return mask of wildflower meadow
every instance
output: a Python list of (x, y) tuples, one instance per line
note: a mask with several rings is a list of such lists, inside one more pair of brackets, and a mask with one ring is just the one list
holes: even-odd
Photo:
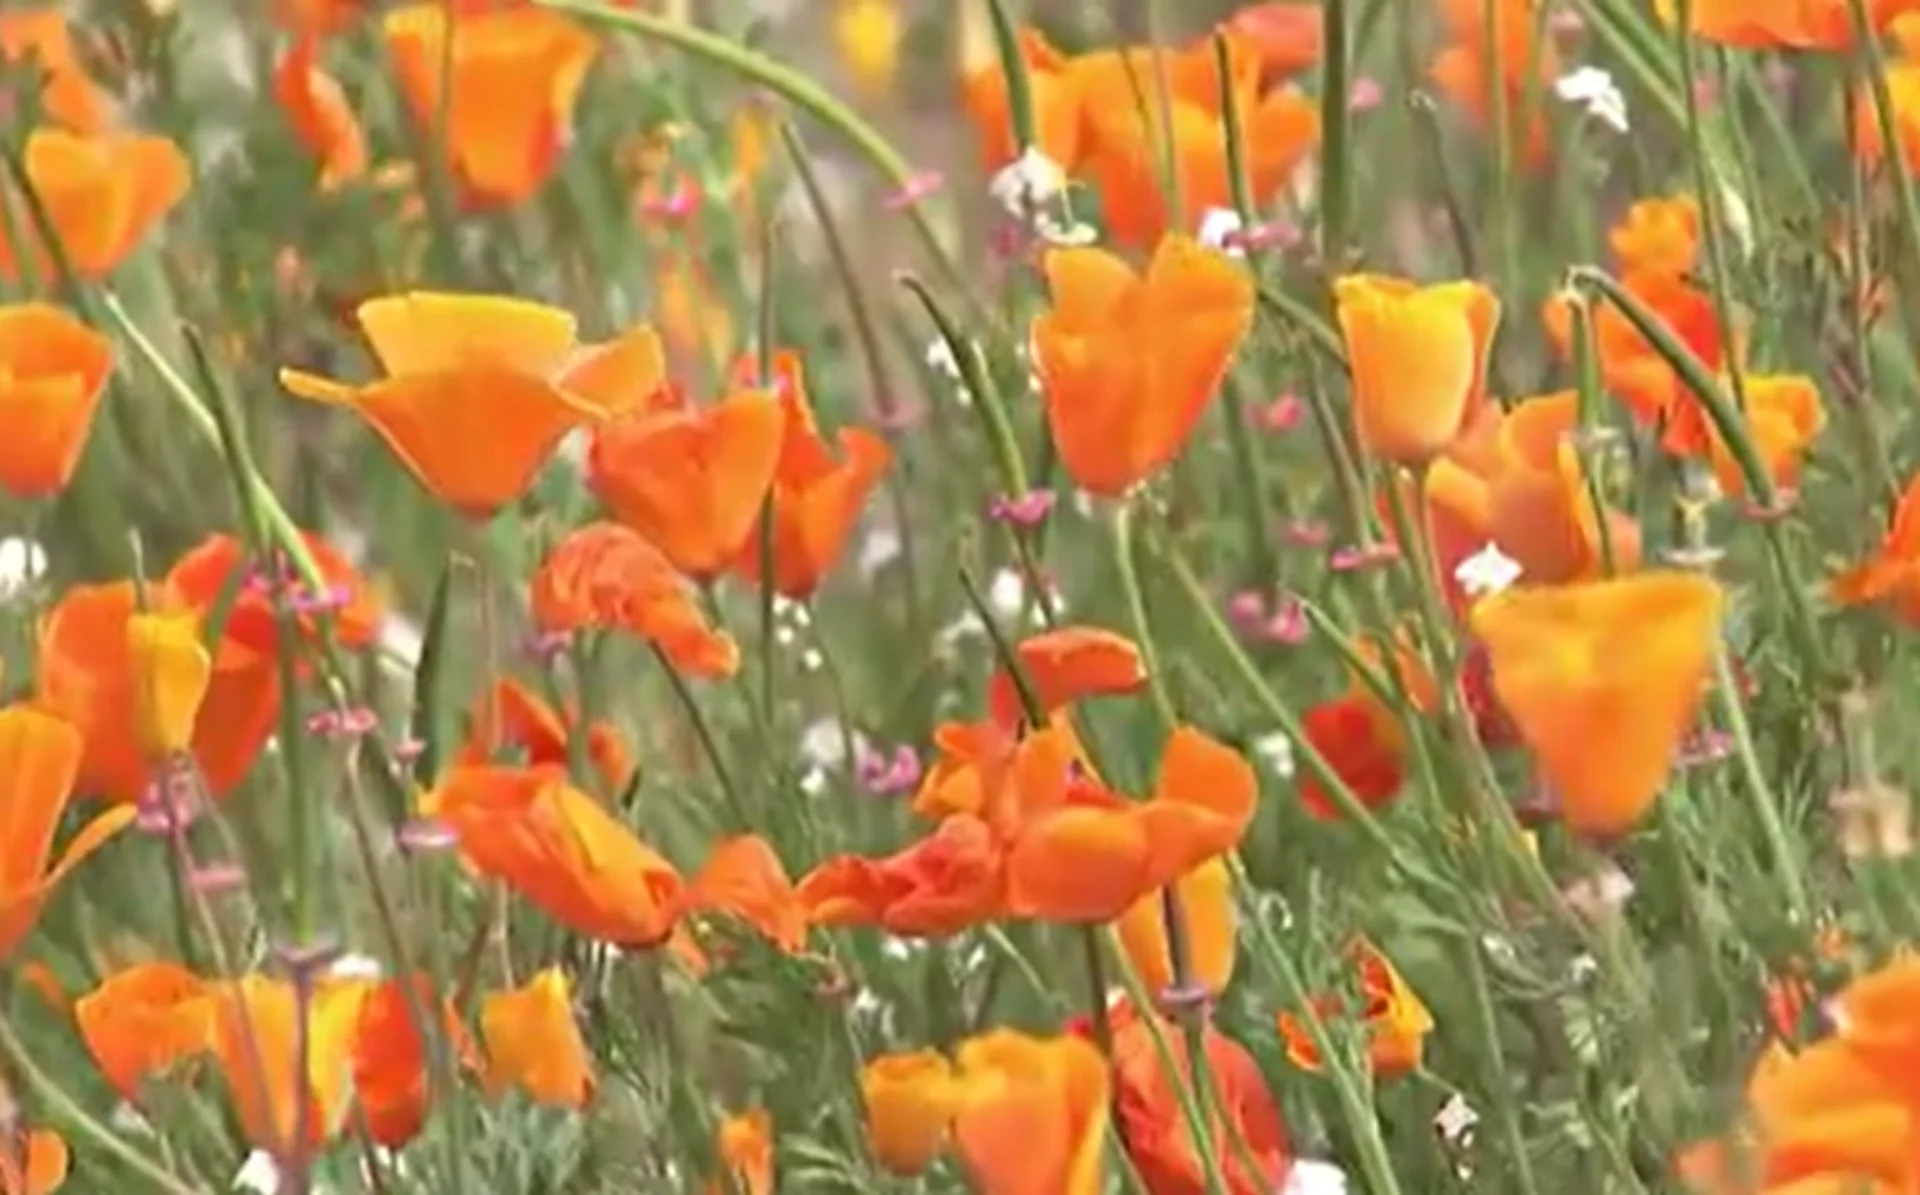
[(0, 0), (0, 1195), (834, 1195), (1920, 1195), (1920, 885), (1910, 792), (1920, 741), (1920, 0)]

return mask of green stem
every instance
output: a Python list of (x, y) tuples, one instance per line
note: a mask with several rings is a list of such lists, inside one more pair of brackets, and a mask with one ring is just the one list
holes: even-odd
[(1321, 254), (1326, 270), (1337, 273), (1345, 262), (1349, 247), (1349, 60), (1346, 0), (1325, 0), (1322, 11), (1323, 42), (1320, 111), (1322, 141), (1319, 177), (1321, 196)]
[[(1887, 81), (1885, 56), (1863, 0), (1848, 0), (1848, 8), (1853, 22), (1856, 44), (1869, 88), (1875, 118), (1884, 151), (1883, 164), (1892, 176), (1897, 200), (1897, 216), (1910, 255), (1920, 256), (1920, 203), (1911, 172), (1919, 164), (1907, 161), (1896, 112)], [(1909, 348), (1920, 355), (1920, 313), (1910, 301), (1895, 302), (1907, 324)], [(1851, 90), (1851, 80), (1842, 83)]]
[(1759, 758), (1726, 645), (1717, 642), (1714, 654), (1715, 685), (1734, 746), (1734, 756), (1755, 816), (1761, 827), (1788, 905), (1796, 921), (1803, 926), (1812, 924), (1812, 909), (1800, 858), (1793, 839), (1781, 817), (1778, 803)]

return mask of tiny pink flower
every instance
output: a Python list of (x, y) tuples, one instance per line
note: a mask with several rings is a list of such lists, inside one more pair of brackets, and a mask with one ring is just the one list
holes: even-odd
[(919, 785), (923, 772), (921, 762), (915, 750), (909, 745), (900, 745), (890, 754), (876, 750), (862, 742), (859, 746), (859, 757), (855, 768), (861, 785), (868, 791), (881, 796), (898, 795), (912, 791)]
[(1236, 228), (1225, 233), (1222, 238), (1222, 246), (1230, 250), (1251, 251), (1270, 249), (1286, 250), (1296, 246), (1303, 240), (1299, 227), (1291, 222), (1268, 222), (1244, 228)]
[(945, 178), (941, 171), (929, 169), (915, 172), (884, 198), (883, 203), (888, 211), (899, 211), (914, 206), (941, 190), (945, 184)]
[(1235, 626), (1244, 633), (1250, 633), (1257, 629), (1266, 617), (1266, 601), (1260, 594), (1252, 590), (1243, 590), (1234, 594), (1228, 602), (1227, 611), (1230, 619)]
[(401, 847), (408, 852), (435, 852), (448, 849), (456, 845), (458, 838), (453, 828), (445, 822), (434, 818), (423, 818), (405, 822), (397, 832), (397, 839)]
[(244, 886), (246, 882), (246, 872), (238, 863), (222, 862), (201, 865), (191, 868), (187, 875), (188, 886), (195, 892), (206, 895), (235, 890)]
[(1002, 495), (994, 496), (989, 507), (989, 517), (996, 521), (1024, 529), (1032, 529), (1044, 521), (1054, 507), (1055, 495), (1050, 489), (1034, 489), (1023, 495), (1016, 497)]
[(1248, 422), (1258, 430), (1273, 433), (1282, 433), (1292, 430), (1300, 424), (1306, 412), (1306, 404), (1298, 395), (1288, 392), (1278, 396), (1269, 403), (1250, 409), (1247, 414)]
[(1315, 548), (1324, 546), (1329, 542), (1331, 534), (1329, 527), (1322, 521), (1311, 519), (1296, 519), (1288, 522), (1281, 530), (1282, 539), (1290, 545), (1306, 548)]
[(378, 717), (371, 709), (364, 707), (352, 707), (343, 709), (337, 708), (318, 711), (307, 719), (306, 729), (317, 736), (330, 739), (355, 738), (369, 733), (378, 726)]
[(1336, 572), (1348, 572), (1389, 563), (1399, 558), (1398, 546), (1387, 542), (1369, 545), (1347, 546), (1336, 549), (1329, 558), (1329, 567)]
[(678, 220), (690, 215), (699, 203), (699, 190), (688, 180), (683, 178), (676, 181), (672, 189), (663, 195), (646, 197), (641, 200), (639, 205), (643, 214), (657, 219)]
[(1368, 112), (1380, 106), (1384, 98), (1384, 89), (1374, 78), (1364, 76), (1354, 81), (1349, 94), (1348, 108), (1350, 112), (1359, 113)]

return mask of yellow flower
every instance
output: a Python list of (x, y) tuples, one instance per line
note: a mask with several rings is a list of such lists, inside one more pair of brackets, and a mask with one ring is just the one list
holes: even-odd
[(153, 758), (173, 755), (189, 749), (199, 711), (211, 680), (212, 660), (200, 638), (197, 616), (190, 612), (170, 613), (135, 613), (127, 620), (127, 648), (135, 679), (135, 726), (143, 752)]

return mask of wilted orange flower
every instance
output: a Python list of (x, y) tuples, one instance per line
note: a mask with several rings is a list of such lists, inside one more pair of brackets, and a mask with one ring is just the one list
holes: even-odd
[(423, 813), (446, 822), (458, 837), (463, 855), (481, 873), (502, 881), (561, 923), (585, 936), (627, 948), (649, 948), (666, 941), (680, 913), (683, 886), (679, 873), (593, 798), (566, 783), (564, 772), (553, 767), (453, 766), (423, 801)]
[(1116, 496), (1157, 472), (1180, 453), (1251, 325), (1255, 288), (1243, 266), (1185, 236), (1171, 236), (1160, 242), (1143, 276), (1116, 255), (1097, 248), (1056, 248), (1044, 258), (1053, 305), (1033, 322), (1034, 361), (1047, 408), (1049, 426), (1065, 467), (1079, 485), (1102, 496)]
[[(840, 460), (819, 432), (809, 402), (798, 357), (782, 352), (776, 362), (779, 398), (785, 414), (783, 438), (772, 491), (774, 589), (790, 599), (803, 600), (811, 595), (838, 561), (869, 494), (891, 463), (892, 452), (878, 435), (861, 427), (842, 428), (837, 437)], [(742, 577), (757, 582), (761, 580), (758, 535), (747, 540), (735, 562)]]
[[(1082, 116), (1076, 80), (1067, 69), (1067, 58), (1037, 29), (1025, 26), (1018, 31), (1018, 44), (1026, 69), (1032, 101), (1036, 150), (1068, 172), (1076, 169), (1080, 159)], [(997, 61), (969, 72), (963, 83), (963, 102), (980, 145), (983, 167), (993, 173), (1013, 162), (1022, 149), (1016, 143), (1006, 75)]]
[(1700, 213), (1697, 199), (1690, 194), (1671, 197), (1642, 199), (1632, 204), (1625, 215), (1609, 232), (1609, 245), (1618, 259), (1623, 273), (1645, 272), (1681, 275), (1694, 269), (1699, 254), (1700, 234)]
[(756, 833), (727, 838), (714, 846), (704, 864), (688, 885), (685, 904), (686, 911), (725, 914), (749, 925), (784, 950), (792, 954), (804, 947), (808, 922), (807, 911), (779, 859), (765, 839)]
[[(473, 707), (467, 735), (455, 761), (462, 764), (486, 764), (497, 747), (511, 748), (523, 754), (526, 765), (569, 766), (569, 737), (577, 716), (570, 709), (564, 719), (541, 697), (514, 677), (500, 677), (489, 695), (483, 694)], [(624, 735), (609, 721), (597, 720), (587, 730), (586, 753), (606, 791), (617, 794), (625, 789), (634, 768), (633, 753)]]
[[(50, 497), (64, 488), (78, 465), (98, 404), (114, 365), (111, 342), (58, 307), (31, 302), (0, 306), (0, 418), (8, 432), (0, 441), (0, 488), (21, 499)], [(0, 272), (4, 272), (4, 257), (0, 255)]]
[(320, 979), (304, 997), (290, 980), (251, 974), (207, 986), (212, 1013), (212, 1052), (249, 1143), (279, 1158), (320, 1145), (338, 1129), (350, 1105), (351, 1061), (360, 1011), (371, 985), (365, 980)]
[[(529, 7), (452, 16), (438, 3), (416, 3), (391, 12), (383, 20), (383, 33), (415, 120), (425, 129), (436, 130), (443, 107), (447, 116), (444, 137), (452, 168), (470, 199), (482, 203), (518, 203), (532, 196), (555, 170), (569, 135), (576, 98), (599, 47), (593, 35), (557, 13)], [(451, 96), (443, 102), (445, 88), (451, 85)], [(450, 64), (450, 80), (442, 71)]]
[(332, 190), (365, 174), (369, 160), (365, 134), (338, 80), (318, 63), (319, 42), (315, 36), (299, 37), (277, 67), (274, 79), (274, 96), (292, 128), (319, 165), (319, 184), (322, 190)]
[(650, 540), (682, 571), (697, 578), (712, 578), (731, 564), (751, 537), (780, 459), (786, 419), (778, 400), (763, 391), (739, 391), (706, 409), (676, 401), (627, 416), (596, 429), (587, 461), (589, 484), (614, 517)]
[[(155, 765), (145, 752), (138, 721), (140, 673), (129, 640), (129, 627), (139, 603), (134, 582), (124, 581), (100, 585), (77, 585), (64, 592), (40, 625), (36, 705), (71, 721), (86, 737), (78, 784), (82, 791), (116, 801), (133, 803), (143, 795)], [(257, 652), (229, 637), (223, 637), (215, 653), (211, 677), (194, 723), (192, 746), (209, 793), (220, 797), (242, 782), (270, 736), (279, 714), (281, 696), (278, 668), (273, 656)], [(145, 600), (151, 614), (174, 614), (186, 609), (182, 597), (166, 585), (149, 585)]]
[[(1147, 679), (1139, 648), (1128, 637), (1104, 628), (1075, 625), (1048, 630), (1022, 640), (1014, 650), (1021, 670), (1042, 716), (1090, 697), (1124, 695), (1138, 692)], [(1006, 728), (1019, 728), (1025, 715), (1018, 688), (1010, 674), (997, 669), (989, 684), (989, 707), (995, 721)]]
[(1473, 117), (1482, 130), (1493, 125), (1496, 80), (1504, 92), (1502, 102), (1521, 161), (1531, 167), (1543, 164), (1551, 149), (1549, 125), (1532, 92), (1537, 80), (1550, 82), (1561, 74), (1556, 51), (1551, 43), (1536, 41), (1538, 0), (1497, 0), (1493, 8), (1493, 31), (1489, 38), (1486, 0), (1440, 0), (1439, 13), (1448, 38), (1432, 64), (1430, 76), (1442, 92)]
[[(205, 619), (212, 617), (234, 585), (226, 610), (222, 638), (268, 657), (278, 652), (278, 624), (271, 584), (264, 575), (246, 575), (251, 566), (244, 545), (234, 536), (214, 533), (178, 558), (166, 576), (166, 583)], [(316, 533), (301, 532), (301, 539), (329, 590), (317, 595), (295, 581), (290, 596), (298, 623), (307, 634), (317, 634), (314, 614), (304, 607), (327, 608), (335, 641), (352, 650), (373, 645), (383, 616), (382, 604), (372, 587), (341, 551)]]
[(358, 307), (356, 317), (387, 377), (363, 386), (352, 386), (291, 368), (280, 371), (281, 384), (296, 397), (351, 408), (367, 421), (421, 484), (457, 512), (483, 520), (523, 494), (562, 437), (575, 427), (596, 422), (639, 404), (659, 386), (664, 365), (654, 331), (643, 325), (604, 345), (581, 347), (572, 315), (556, 308), (509, 297), (413, 292), (369, 300)]
[[(1376, 1077), (1395, 1078), (1419, 1067), (1425, 1038), (1434, 1026), (1430, 1012), (1381, 951), (1363, 940), (1352, 950), (1359, 986), (1358, 1020), (1366, 1038), (1368, 1060)], [(1303, 1069), (1317, 1072), (1324, 1064), (1304, 1022), (1290, 1011), (1279, 1014), (1278, 1026), (1289, 1060)], [(1314, 1012), (1324, 1022), (1342, 1014), (1348, 1002), (1337, 996), (1321, 996), (1314, 999)]]
[(132, 1101), (139, 1097), (141, 1082), (211, 1048), (213, 1008), (204, 981), (183, 967), (166, 961), (140, 963), (112, 974), (73, 1004), (77, 1027), (96, 1065), (122, 1098)]
[(1476, 416), (1484, 403), (1487, 361), (1500, 313), (1498, 298), (1478, 283), (1459, 282), (1421, 288), (1403, 280), (1375, 275), (1349, 275), (1334, 282), (1336, 314), (1345, 342), (1352, 378), (1352, 404), (1360, 447), (1380, 459), (1410, 465), (1424, 464), (1444, 450)]
[(861, 1084), (869, 1149), (882, 1168), (895, 1176), (910, 1177), (923, 1173), (944, 1148), (961, 1093), (950, 1061), (936, 1050), (921, 1051), (887, 1054), (869, 1061), (863, 1070)]
[(58, 3), (0, 13), (0, 64), (30, 62), (45, 76), (39, 100), (43, 114), (74, 132), (89, 134), (103, 131), (113, 116), (114, 100), (92, 81), (77, 56), (69, 21)]
[[(1181, 877), (1175, 885), (1187, 952), (1188, 979), (1217, 997), (1231, 980), (1235, 966), (1237, 919), (1229, 871), (1223, 859), (1212, 858)], [(1116, 921), (1116, 933), (1132, 966), (1149, 992), (1159, 992), (1172, 986), (1175, 979), (1166, 930), (1165, 888), (1143, 895)]]
[[(1122, 1140), (1147, 1189), (1157, 1195), (1208, 1195), (1207, 1171), (1189, 1131), (1176, 1085), (1197, 1091), (1188, 1042), (1178, 1028), (1161, 1018), (1160, 1035), (1172, 1054), (1179, 1078), (1171, 1080), (1154, 1038), (1154, 1027), (1129, 1000), (1113, 1011), (1113, 1081), (1116, 1091), (1114, 1104)], [(1277, 1189), (1289, 1165), (1287, 1133), (1258, 1065), (1242, 1046), (1223, 1035), (1209, 1022), (1202, 1027), (1202, 1040), (1212, 1092), (1204, 1102), (1210, 1123), (1209, 1140), (1214, 1146), (1229, 1195), (1264, 1195)], [(1243, 1143), (1258, 1172), (1251, 1174), (1234, 1140)]]
[(1059, 921), (1106, 921), (1118, 917), (1140, 898), (1237, 846), (1251, 817), (1258, 793), (1253, 771), (1240, 755), (1192, 728), (1181, 727), (1167, 739), (1153, 795), (1144, 802), (1134, 802), (1066, 769), (1023, 786), (1022, 799), (1030, 804), (1006, 860), (1010, 906), (1017, 914)]
[[(1777, 487), (1790, 491), (1797, 487), (1805, 457), (1826, 423), (1826, 413), (1819, 391), (1811, 378), (1799, 375), (1748, 375), (1742, 379), (1748, 432), (1765, 468)], [(1730, 496), (1746, 496), (1745, 479), (1729, 447), (1715, 429), (1710, 429), (1709, 458), (1721, 489)]]
[(1892, 525), (1870, 558), (1834, 578), (1830, 586), (1833, 600), (1845, 606), (1886, 603), (1895, 617), (1910, 625), (1920, 626), (1920, 474), (1909, 482), (1895, 509)]
[(490, 993), (481, 1001), (481, 1035), (487, 1059), (487, 1087), (494, 1094), (515, 1086), (537, 1103), (580, 1109), (591, 1099), (596, 1085), (591, 1057), (581, 1037), (571, 1005), (571, 988), (564, 971), (552, 966), (531, 977), (520, 989)]
[[(1690, 32), (1698, 38), (1732, 47), (1763, 50), (1782, 49), (1840, 51), (1851, 48), (1856, 38), (1849, 0), (1695, 0), (1690, 11)], [(1914, 0), (1865, 0), (1864, 9), (1875, 31), (1884, 30), (1897, 16), (1917, 9)], [(1675, 0), (1656, 0), (1656, 10), (1669, 26), (1678, 20), (1679, 7)]]
[(355, 1098), (372, 1140), (388, 1149), (400, 1149), (418, 1134), (424, 1122), (431, 1092), (428, 1047), (415, 1020), (414, 1002), (422, 1014), (430, 1016), (437, 1006), (440, 1011), (439, 1033), (443, 1034), (457, 1059), (469, 1066), (477, 1064), (474, 1048), (450, 1001), (434, 999), (432, 986), (425, 975), (413, 977), (414, 1001), (398, 979), (385, 981), (371, 988), (362, 1000), (354, 1033), (352, 1075)]
[(661, 552), (635, 532), (619, 524), (600, 522), (573, 531), (543, 560), (532, 584), (533, 619), (544, 632), (568, 633), (588, 628), (624, 631), (657, 645), (677, 670), (696, 677), (719, 678), (732, 675), (739, 663), (738, 646), (729, 634), (710, 628), (688, 582)]
[(774, 1190), (774, 1143), (771, 1117), (763, 1108), (725, 1117), (716, 1134), (716, 1151), (722, 1172), (731, 1177), (731, 1185), (715, 1181), (708, 1184), (707, 1195), (726, 1195), (730, 1191), (743, 1195), (771, 1195)]
[(958, 1149), (981, 1195), (1097, 1195), (1102, 1189), (1103, 1138), (1109, 1119), (1109, 1078), (1106, 1063), (1096, 1046), (1075, 1034), (1040, 1040), (1006, 1028), (977, 1036), (962, 1044), (958, 1053), (961, 1092), (954, 1133)]
[(1564, 822), (1576, 833), (1610, 837), (1630, 831), (1661, 790), (1682, 737), (1693, 725), (1717, 642), (1723, 598), (1718, 585), (1708, 577), (1676, 571), (1647, 571), (1626, 578), (1547, 588), (1515, 589), (1481, 600), (1471, 612), (1473, 631), (1490, 653), (1494, 688), (1559, 799)]
[[(1367, 809), (1379, 808), (1398, 794), (1404, 782), (1404, 736), (1391, 713), (1356, 684), (1340, 696), (1308, 708), (1301, 717), (1306, 742), (1322, 756), (1342, 782)], [(1303, 808), (1318, 820), (1335, 820), (1341, 816), (1341, 810), (1309, 771), (1301, 768), (1297, 787)]]
[(1324, 22), (1319, 6), (1294, 0), (1271, 0), (1242, 7), (1228, 19), (1225, 28), (1238, 44), (1244, 44), (1261, 66), (1261, 83), (1263, 87), (1304, 71), (1316, 64), (1321, 58)]
[(70, 1166), (70, 1154), (65, 1141), (52, 1129), (31, 1129), (18, 1132), (16, 1148), (0, 1149), (0, 1195), (51, 1195), (64, 1184)]
[(960, 814), (945, 818), (933, 832), (897, 853), (883, 858), (843, 855), (826, 859), (800, 880), (798, 896), (811, 924), (819, 926), (878, 926), (896, 935), (910, 937), (944, 937), (1000, 917), (1007, 913), (1004, 852), (986, 823), (977, 817)]
[[(69, 265), (81, 278), (98, 279), (114, 270), (188, 191), (192, 174), (189, 162), (176, 144), (161, 137), (116, 132), (87, 136), (43, 126), (28, 136), (23, 157), (26, 176), (42, 204)], [(21, 280), (21, 251), (0, 232), (0, 279)], [(37, 231), (25, 231), (31, 243), (31, 268), (42, 278), (53, 277), (53, 262)]]
[(126, 621), (125, 647), (132, 676), (132, 720), (137, 744), (146, 758), (157, 761), (187, 750), (211, 680), (212, 659), (200, 640), (199, 618), (188, 610), (168, 613), (133, 613)]

